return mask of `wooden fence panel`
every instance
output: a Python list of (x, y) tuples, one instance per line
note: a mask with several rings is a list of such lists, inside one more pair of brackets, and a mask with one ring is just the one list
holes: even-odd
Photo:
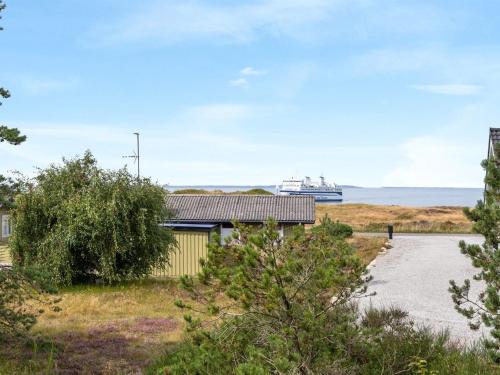
[(11, 260), (10, 253), (8, 246), (0, 243), (0, 264), (11, 264)]
[(185, 274), (190, 275), (196, 275), (200, 270), (199, 259), (207, 257), (207, 247), (209, 236), (208, 232), (177, 231), (179, 232), (173, 232), (178, 243), (178, 247), (175, 252), (171, 253), (170, 266), (165, 269), (157, 269), (153, 271), (152, 275), (156, 277), (178, 277)]

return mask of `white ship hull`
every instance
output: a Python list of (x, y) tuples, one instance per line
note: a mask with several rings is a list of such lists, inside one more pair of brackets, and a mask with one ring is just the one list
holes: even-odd
[(312, 195), (315, 197), (315, 201), (320, 202), (339, 202), (343, 200), (342, 192), (336, 192), (320, 191), (322, 192), (316, 191), (307, 191), (303, 190), (299, 191), (281, 190), (279, 188), (278, 195)]
[(342, 188), (334, 184), (326, 184), (324, 177), (320, 176), (321, 181), (319, 184), (311, 182), (310, 178), (306, 176), (305, 180), (292, 179), (284, 180), (282, 185), (277, 186), (277, 195), (301, 195), (314, 196), (316, 202), (339, 202), (343, 200), (342, 193)]

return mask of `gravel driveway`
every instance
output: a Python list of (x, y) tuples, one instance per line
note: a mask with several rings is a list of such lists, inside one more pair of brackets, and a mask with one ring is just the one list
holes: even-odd
[[(368, 292), (376, 291), (378, 295), (363, 299), (360, 306), (365, 307), (371, 303), (375, 306), (397, 306), (409, 312), (412, 319), (418, 324), (425, 324), (437, 330), (448, 328), (452, 337), (465, 343), (470, 343), (480, 338), (485, 331), (470, 331), (465, 318), (455, 311), (448, 289), (450, 279), (455, 279), (460, 285), (465, 278), (471, 278), (476, 270), (470, 265), (470, 260), (460, 253), (458, 243), (462, 239), (469, 243), (482, 243), (482, 237), (471, 235), (395, 235), (392, 244), (393, 248), (389, 249), (386, 254), (380, 254), (369, 267), (373, 279), (369, 284)], [(477, 296), (479, 288), (476, 282), (472, 281), (472, 295)]]

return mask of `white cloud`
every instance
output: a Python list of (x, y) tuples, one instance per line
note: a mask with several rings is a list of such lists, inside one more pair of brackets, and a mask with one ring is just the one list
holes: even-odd
[(248, 2), (239, 1), (227, 2), (209, 2), (198, 0), (185, 1), (179, 0), (164, 1), (156, 0), (143, 0), (136, 5), (124, 7), (124, 11), (114, 20), (110, 20), (92, 29), (87, 36), (95, 43), (103, 45), (142, 42), (150, 44), (173, 43), (181, 41), (202, 39), (220, 42), (247, 43), (264, 37), (286, 37), (305, 42), (343, 38), (355, 40), (377, 39), (382, 36), (392, 38), (402, 35), (427, 35), (437, 31), (442, 32), (464, 28), (468, 25), (466, 15), (456, 11), (433, 4), (420, 4), (414, 1), (407, 5), (392, 1), (354, 0), (259, 0)]
[(449, 58), (441, 47), (430, 46), (406, 49), (402, 48), (396, 49), (379, 49), (373, 50), (356, 57), (353, 62), (354, 70), (360, 74), (367, 74), (389, 72), (407, 72), (416, 71), (431, 67), (438, 67), (445, 66)]
[(480, 187), (483, 176), (479, 164), (483, 149), (470, 146), (469, 142), (433, 136), (414, 137), (401, 145), (399, 150), (400, 156), (399, 166), (387, 173), (384, 179), (384, 186), (435, 187)]
[(258, 70), (252, 67), (249, 66), (244, 68), (239, 73), (245, 76), (259, 76), (267, 74), (267, 71), (263, 70)]
[(415, 85), (409, 86), (415, 89), (432, 93), (437, 94), (462, 96), (473, 95), (479, 94), (482, 91), (483, 87), (479, 85), (469, 84), (434, 84), (432, 85)]
[(108, 168), (119, 168), (125, 165), (121, 156), (130, 152), (136, 144), (131, 130), (122, 127), (101, 124), (61, 123), (18, 122), (9, 124), (20, 129), (28, 138), (26, 142), (19, 146), (13, 146), (0, 143), (0, 155), (5, 155), (0, 158), (0, 169), (7, 170), (18, 170), (28, 175), (32, 175), (38, 167), (43, 168), (52, 163), (59, 163), (62, 157), (73, 157), (77, 155), (82, 155), (88, 148), (92, 151), (102, 165)]
[[(30, 138), (36, 136), (49, 137), (53, 139), (69, 140), (73, 139), (86, 140), (106, 143), (111, 139), (117, 143), (128, 143), (132, 136), (133, 129), (127, 129), (123, 127), (115, 126), (111, 126), (104, 124), (89, 124), (79, 123), (57, 124), (55, 125), (51, 123), (38, 122), (36, 123), (15, 123), (15, 126), (19, 128)], [(28, 144), (28, 142), (22, 146)]]
[(289, 66), (285, 71), (277, 85), (278, 89), (278, 95), (286, 99), (294, 98), (300, 93), (311, 77), (314, 73), (317, 67), (315, 62), (307, 61), (304, 62), (296, 63)]
[(237, 78), (239, 79), (230, 80), (229, 82), (230, 86), (243, 88), (247, 88), (249, 85), (249, 83), (247, 79), (243, 78)]
[(235, 3), (228, 5), (211, 5), (198, 1), (185, 2), (181, 1), (162, 2), (158, 1), (147, 1), (141, 2), (139, 7), (115, 21), (97, 27), (90, 32), (90, 37), (102, 44), (108, 44), (143, 41), (152, 42), (174, 42), (188, 39), (217, 37), (234, 42), (247, 42), (255, 39), (261, 34), (276, 36), (284, 35), (300, 39), (302, 29), (328, 18), (330, 14), (338, 8), (351, 2), (344, 0), (266, 0), (249, 4)]
[(135, 147), (135, 137), (131, 134), (135, 129), (141, 132), (141, 173), (162, 183), (181, 184), (275, 184), (285, 177), (309, 174), (318, 175), (323, 171), (331, 179), (339, 179), (347, 183), (341, 168), (353, 170), (352, 166), (346, 168), (319, 161), (329, 161), (341, 158), (362, 162), (372, 155), (379, 155), (384, 149), (355, 146), (337, 147), (332, 148), (331, 144), (321, 145), (304, 143), (303, 135), (285, 135), (280, 132), (274, 133), (270, 127), (264, 136), (253, 131), (252, 126), (256, 118), (261, 120), (271, 113), (275, 113), (276, 109), (249, 106), (231, 103), (218, 103), (183, 109), (165, 123), (159, 124), (143, 123), (138, 130), (128, 125), (61, 123), (12, 123), (28, 135), (28, 141), (19, 147), (0, 144), (0, 170), (18, 169), (28, 174), (33, 173), (33, 166), (44, 167), (51, 163), (60, 162), (62, 156), (71, 157), (90, 149), (103, 168), (120, 168), (127, 164), (131, 173), (135, 173), (135, 165), (128, 159), (123, 159), (122, 155), (130, 154)]
[(18, 80), (17, 84), (21, 87), (21, 89), (32, 95), (37, 95), (49, 93), (51, 92), (65, 90), (74, 87), (77, 83), (77, 79), (69, 79), (65, 80), (46, 78), (23, 77)]
[(246, 119), (252, 114), (252, 108), (247, 105), (221, 103), (223, 104), (213, 104), (198, 106), (189, 109), (184, 117), (186, 119), (180, 121), (186, 121), (191, 124), (202, 127), (223, 125), (228, 124), (234, 125), (236, 123)]
[(372, 50), (353, 57), (349, 62), (349, 67), (354, 74), (362, 76), (378, 74), (391, 74), (420, 73), (434, 81), (438, 80), (446, 83), (440, 84), (424, 84), (411, 86), (414, 88), (444, 94), (469, 95), (479, 93), (483, 87), (478, 84), (470, 84), (466, 82), (489, 82), (500, 79), (500, 66), (498, 62), (500, 58), (500, 50), (493, 48), (480, 54), (473, 48), (454, 49), (445, 45), (429, 44), (429, 45), (410, 48), (385, 48)]

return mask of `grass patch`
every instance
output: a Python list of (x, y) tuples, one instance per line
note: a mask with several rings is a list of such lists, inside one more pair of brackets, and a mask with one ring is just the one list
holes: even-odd
[[(62, 299), (58, 306), (63, 310), (59, 312), (47, 312), (40, 317), (32, 332), (38, 339), (30, 343), (23, 340), (16, 340), (0, 346), (0, 374), (12, 374), (51, 373), (59, 371), (63, 373), (141, 373), (169, 347), (178, 343), (183, 336), (185, 324), (182, 311), (173, 305), (176, 299), (191, 300), (180, 288), (176, 280), (149, 279), (144, 281), (126, 282), (116, 285), (78, 285), (64, 288), (59, 292)], [(385, 242), (384, 237), (360, 237), (356, 236), (349, 239), (359, 255), (367, 265), (376, 255)]]
[(115, 286), (75, 286), (61, 291), (62, 302), (58, 305), (63, 309), (59, 313), (49, 312), (42, 315), (33, 329), (33, 334), (40, 337), (35, 346), (27, 344), (20, 339), (5, 345), (0, 345), (0, 373), (30, 373), (39, 371), (48, 372), (57, 370), (63, 373), (141, 373), (165, 347), (178, 342), (183, 335), (184, 323), (181, 310), (174, 306), (175, 299), (188, 297), (178, 288), (175, 280), (145, 280), (147, 281), (125, 283)]
[(319, 221), (326, 213), (332, 220), (341, 222), (352, 226), (355, 231), (360, 232), (387, 232), (387, 224), (394, 224), (394, 232), (423, 233), (471, 233), (472, 229), (472, 224), (465, 216), (461, 207), (414, 207), (375, 205), (363, 204), (348, 204), (334, 205), (318, 204), (316, 207), (316, 225)]
[(387, 242), (387, 238), (382, 236), (370, 237), (355, 236), (348, 239), (348, 243), (352, 245), (355, 249), (356, 253), (362, 260), (365, 265), (368, 265), (371, 261), (375, 259), (382, 247), (388, 248)]

